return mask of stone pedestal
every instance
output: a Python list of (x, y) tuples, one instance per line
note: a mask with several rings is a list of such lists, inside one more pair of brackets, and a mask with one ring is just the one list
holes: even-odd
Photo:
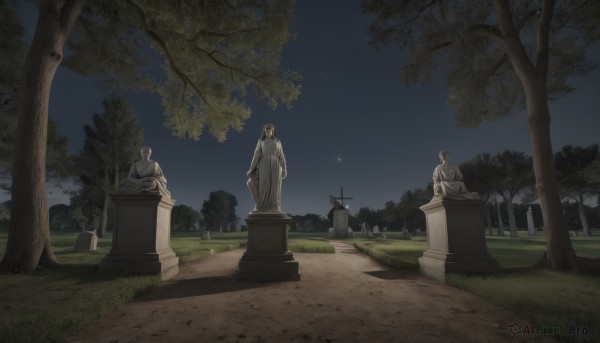
[(170, 247), (170, 235), (171, 211), (174, 201), (159, 194), (138, 193), (134, 194), (117, 194), (110, 196), (116, 205), (116, 223), (113, 235), (111, 251), (100, 261), (99, 271), (117, 271), (138, 274), (161, 274), (163, 281), (176, 276), (179, 270), (178, 265), (179, 259)]
[(348, 220), (348, 209), (339, 209), (334, 211), (333, 221), (334, 237), (337, 238), (348, 238), (348, 227), (349, 229)]
[(493, 273), (499, 269), (498, 262), (487, 252), (484, 223), (482, 213), (485, 202), (480, 200), (443, 200), (435, 197), (431, 202), (420, 207), (425, 214), (426, 218), (428, 241), (428, 248), (419, 260), (420, 272), (424, 275), (444, 282), (447, 273)]
[(260, 213), (254, 213), (245, 219), (248, 226), (248, 235), (247, 250), (240, 259), (239, 264), (239, 269), (237, 273), (237, 279), (243, 281), (300, 281), (299, 264), (294, 258), (292, 252), (288, 250), (288, 227), (291, 222), (291, 218), (284, 214)]

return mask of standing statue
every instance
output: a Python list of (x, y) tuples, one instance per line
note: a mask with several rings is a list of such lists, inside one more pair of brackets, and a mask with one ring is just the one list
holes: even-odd
[(255, 202), (255, 209), (250, 213), (263, 212), (270, 212), (283, 213), (281, 209), (281, 188), (282, 180), (287, 176), (286, 162), (281, 143), (275, 134), (275, 127), (271, 124), (266, 124), (263, 127), (260, 139), (258, 140), (251, 163), (251, 167), (247, 173), (248, 178), (247, 185)]
[(434, 198), (453, 199), (457, 200), (480, 199), (479, 195), (475, 192), (469, 193), (463, 181), (463, 177), (458, 167), (450, 163), (447, 151), (443, 150), (439, 152), (439, 158), (441, 162), (435, 169), (433, 173), (433, 182)]
[(150, 159), (152, 151), (150, 147), (141, 147), (141, 159), (133, 164), (130, 169), (127, 180), (121, 190), (121, 192), (127, 193), (150, 192), (158, 193), (169, 198), (172, 196), (166, 187), (167, 181), (158, 163)]

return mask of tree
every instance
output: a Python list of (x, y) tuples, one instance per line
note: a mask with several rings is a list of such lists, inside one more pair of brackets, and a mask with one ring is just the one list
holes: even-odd
[(234, 221), (237, 217), (235, 212), (235, 208), (238, 204), (237, 198), (233, 195), (220, 189), (219, 191), (214, 191), (209, 194), (209, 199), (204, 201), (201, 212), (204, 217), (206, 224), (209, 229), (216, 229), (222, 227), (226, 228), (229, 223)]
[(381, 218), (391, 230), (394, 223), (399, 216), (399, 209), (398, 204), (391, 200), (387, 201), (386, 202), (384, 208), (381, 212)]
[(93, 126), (84, 125), (85, 137), (83, 150), (80, 154), (79, 159), (80, 180), (83, 187), (90, 187), (98, 190), (102, 197), (101, 203), (102, 207), (99, 226), (97, 230), (98, 237), (103, 237), (106, 232), (108, 218), (109, 194), (118, 190), (127, 176), (128, 168), (139, 155), (139, 151), (143, 138), (143, 131), (140, 126), (136, 113), (129, 105), (124, 97), (114, 95), (103, 100), (104, 111), (102, 115), (94, 114), (93, 119)]
[(367, 228), (372, 228), (374, 225), (378, 225), (381, 220), (379, 211), (374, 210), (369, 208), (370, 207), (361, 207), (358, 212), (356, 216), (359, 222), (362, 223), (366, 223)]
[[(23, 61), (25, 57), (27, 46), (22, 40), (23, 28), (16, 18), (15, 9), (7, 4), (5, 0), (0, 0), (0, 20), (2, 24), (0, 32), (0, 78), (0, 176), (9, 179), (12, 174), (12, 159), (14, 152), (15, 131), (17, 126), (17, 91), (19, 87)], [(48, 124), (48, 133), (46, 143), (47, 148), (46, 165), (47, 172), (46, 179), (55, 181), (57, 185), (74, 174), (71, 166), (71, 161), (68, 151), (68, 140), (66, 136), (59, 134), (57, 123), (49, 117)], [(2, 183), (1, 187), (6, 190), (10, 190), (10, 185)]]
[(328, 219), (321, 216), (317, 214), (310, 213), (300, 216), (295, 216), (297, 221), (302, 228), (306, 231), (318, 231), (325, 232), (330, 228), (330, 223)]
[(196, 210), (191, 207), (181, 204), (173, 207), (171, 214), (171, 226), (173, 230), (182, 230), (187, 231), (195, 225), (198, 225), (200, 217), (200, 213)]
[(408, 190), (403, 193), (399, 203), (398, 204), (399, 212), (403, 219), (403, 230), (407, 228), (407, 219), (409, 215), (415, 211), (416, 203), (414, 196), (412, 191)]
[(433, 184), (431, 181), (425, 189), (419, 188), (409, 191), (404, 192), (398, 204), (398, 206), (404, 222), (403, 229), (416, 228), (425, 228), (425, 217), (423, 212), (418, 208), (421, 206), (429, 202), (433, 196)]
[[(237, 2), (219, 1), (191, 1), (127, 0), (123, 1), (41, 0), (39, 6), (39, 16), (32, 43), (24, 62), (22, 82), (19, 89), (18, 123), (16, 133), (16, 147), (13, 161), (12, 212), (6, 252), (0, 265), (0, 269), (31, 272), (39, 265), (51, 267), (59, 264), (52, 251), (49, 240), (47, 195), (45, 191), (45, 149), (48, 115), (48, 101), (54, 74), (64, 58), (68, 67), (85, 75), (104, 76), (104, 87), (125, 86), (157, 92), (163, 99), (166, 126), (177, 136), (198, 139), (205, 128), (221, 142), (231, 128), (240, 131), (251, 110), (241, 101), (250, 87), (260, 99), (265, 99), (273, 109), (279, 102), (290, 106), (299, 94), (298, 73), (279, 70), (282, 46), (290, 40), (289, 28), (293, 7), (292, 0), (276, 1), (246, 0)], [(142, 52), (140, 38), (146, 38), (149, 46), (159, 55), (165, 75), (147, 76), (146, 52)], [(73, 55), (64, 57), (65, 43)]]
[[(477, 192), (486, 203), (487, 203), (492, 195), (500, 188), (501, 180), (499, 180), (499, 174), (500, 176), (498, 161), (488, 153), (477, 154), (471, 161), (464, 162), (458, 166), (462, 173), (465, 184), (468, 190)], [(484, 211), (485, 219), (490, 231), (492, 226), (489, 208), (486, 204)]]
[(498, 227), (497, 234), (498, 236), (503, 237), (504, 235), (504, 224), (502, 218), (502, 214), (500, 205), (498, 202), (497, 198), (494, 196), (493, 195), (494, 204), (496, 208), (497, 212)]
[(445, 56), (448, 66), (447, 79), (449, 90), (448, 102), (454, 109), (455, 124), (462, 126), (475, 126), (485, 120), (499, 119), (508, 115), (516, 108), (526, 107), (536, 184), (545, 225), (547, 249), (540, 263), (554, 270), (579, 270), (578, 262), (568, 235), (563, 217), (553, 161), (553, 154), (550, 135), (550, 116), (548, 102), (571, 92), (574, 88), (567, 83), (568, 77), (589, 73), (592, 65), (584, 59), (587, 47), (599, 37), (600, 27), (597, 23), (600, 15), (600, 6), (589, 0), (572, 1), (555, 6), (555, 0), (544, 0), (540, 2), (499, 0), (479, 2), (471, 1), (421, 1), (363, 0), (362, 4), (364, 11), (374, 13), (379, 17), (371, 28), (373, 43), (381, 45), (396, 43), (410, 52), (409, 62), (404, 65), (402, 77), (407, 84), (428, 83), (440, 57)]
[(361, 207), (356, 215), (357, 220), (362, 224), (363, 223), (370, 223), (369, 218), (370, 220), (370, 213), (371, 211), (369, 207)]
[(586, 148), (576, 147), (569, 145), (564, 146), (561, 150), (554, 155), (554, 158), (561, 195), (574, 199), (578, 204), (579, 214), (584, 236), (589, 237), (591, 233), (584, 207), (584, 202), (585, 198), (597, 193), (600, 188), (600, 183), (595, 183), (585, 177), (584, 171), (595, 161), (599, 158), (599, 149), (597, 144), (593, 144)]
[(502, 181), (498, 185), (497, 192), (505, 201), (507, 208), (510, 233), (510, 237), (517, 237), (517, 232), (513, 202), (514, 198), (533, 183), (531, 159), (521, 152), (507, 150), (497, 154), (494, 158), (497, 162), (499, 167), (498, 171)]
[(62, 230), (66, 228), (70, 228), (71, 218), (70, 214), (71, 210), (69, 206), (64, 204), (58, 204), (50, 207), (49, 212), (50, 228), (53, 229)]

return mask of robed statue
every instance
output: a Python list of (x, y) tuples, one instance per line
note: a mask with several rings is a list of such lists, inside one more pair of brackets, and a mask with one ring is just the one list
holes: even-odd
[(152, 151), (150, 147), (143, 147), (141, 150), (141, 159), (132, 165), (125, 183), (121, 189), (121, 192), (128, 193), (138, 193), (142, 192), (157, 193), (170, 198), (171, 196), (170, 192), (166, 189), (167, 181), (158, 163), (150, 159)]
[(251, 193), (255, 203), (255, 207), (251, 213), (266, 212), (283, 213), (281, 209), (281, 190), (282, 180), (286, 177), (287, 173), (285, 156), (283, 152), (281, 141), (275, 136), (275, 127), (271, 124), (265, 124), (262, 130), (261, 136), (257, 143), (251, 163), (250, 169), (247, 173), (248, 178), (247, 185)]
[(480, 199), (479, 195), (475, 192), (468, 192), (468, 191), (463, 181), (463, 176), (458, 167), (450, 163), (447, 151), (443, 150), (439, 154), (439, 158), (441, 162), (435, 169), (433, 173), (433, 182), (434, 198), (453, 199), (457, 200)]

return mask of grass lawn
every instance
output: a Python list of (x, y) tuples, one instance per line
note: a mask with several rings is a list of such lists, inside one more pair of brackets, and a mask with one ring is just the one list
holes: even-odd
[(323, 253), (335, 253), (335, 248), (331, 245), (327, 239), (327, 233), (320, 233), (288, 232), (288, 248), (293, 252)]
[[(73, 249), (78, 233), (74, 232), (53, 232), (51, 234), (52, 245), (55, 253), (64, 265), (53, 271), (45, 270), (28, 275), (22, 274), (0, 275), (0, 306), (3, 310), (0, 314), (0, 342), (59, 342), (64, 341), (65, 334), (76, 330), (100, 317), (129, 302), (138, 295), (159, 285), (161, 279), (157, 276), (126, 276), (113, 273), (99, 273), (96, 268), (100, 260), (111, 250), (111, 233), (99, 240), (96, 252), (78, 252)], [(247, 232), (229, 233), (211, 232), (211, 240), (202, 240), (200, 232), (172, 232), (171, 246), (179, 257), (181, 263), (191, 262), (205, 257), (211, 254), (211, 249), (215, 253), (237, 248), (247, 240)], [(290, 233), (289, 246), (293, 252), (334, 252), (333, 246), (324, 238), (325, 234)], [(7, 231), (0, 231), (0, 253), (2, 257), (6, 246)]]

